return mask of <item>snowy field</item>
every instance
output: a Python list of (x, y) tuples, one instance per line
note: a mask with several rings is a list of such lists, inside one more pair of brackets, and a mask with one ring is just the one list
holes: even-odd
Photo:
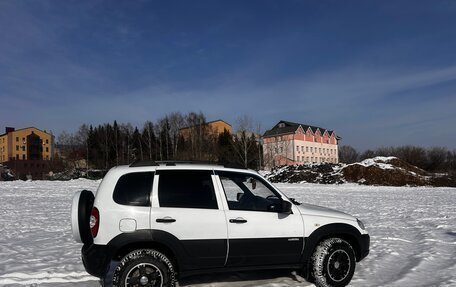
[[(280, 189), (290, 196), (304, 202), (312, 203), (334, 208), (353, 214), (363, 220), (371, 235), (371, 254), (357, 266), (351, 286), (456, 286), (456, 188), (371, 187), (347, 184), (341, 185), (276, 184)], [(74, 192), (81, 189), (96, 190), (99, 181), (75, 180), (66, 182), (49, 182), (45, 181), (23, 182), (0, 182), (0, 224), (2, 233), (0, 237), (0, 286), (99, 286), (96, 279), (85, 272), (80, 259), (80, 251), (81, 245), (74, 242), (71, 235), (70, 220), (71, 199)], [(289, 271), (266, 272), (237, 273), (191, 277), (181, 281), (180, 286), (257, 286), (268, 287), (291, 286), (313, 286)]]

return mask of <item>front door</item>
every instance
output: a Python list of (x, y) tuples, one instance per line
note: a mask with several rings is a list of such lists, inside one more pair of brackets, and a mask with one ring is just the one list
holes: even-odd
[(219, 201), (214, 190), (214, 184), (215, 176), (211, 170), (191, 170), (157, 169), (153, 188), (151, 218), (152, 236), (155, 240), (164, 242), (171, 247), (182, 264), (181, 271), (210, 268), (223, 267), (226, 261), (227, 247), (227, 231), (224, 211), (219, 208)]
[(283, 199), (270, 185), (260, 177), (249, 173), (217, 171), (220, 182), (219, 187), (223, 188), (226, 198), (226, 218), (228, 226), (229, 252), (226, 267), (234, 267), (262, 265), (295, 264), (299, 262), (303, 248), (303, 221), (297, 208), (293, 205), (291, 214), (282, 213), (278, 211)]

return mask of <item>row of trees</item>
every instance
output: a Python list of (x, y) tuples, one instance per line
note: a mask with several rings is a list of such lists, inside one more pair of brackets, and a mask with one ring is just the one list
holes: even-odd
[(425, 148), (411, 145), (396, 147), (383, 147), (371, 150), (371, 149), (365, 151), (361, 153), (354, 148), (346, 145), (339, 148), (339, 161), (345, 163), (351, 163), (378, 156), (394, 156), (420, 168), (430, 172), (456, 172), (456, 150), (451, 151), (444, 147), (437, 147)]
[[(151, 160), (155, 161), (178, 160), (192, 160), (215, 161), (256, 169), (261, 169), (264, 163), (268, 158), (263, 159), (263, 152), (258, 136), (261, 131), (260, 126), (254, 127), (251, 119), (246, 116), (240, 117), (235, 124), (235, 134), (226, 131), (220, 134), (214, 132), (206, 123), (206, 116), (202, 113), (193, 113), (183, 114), (176, 112), (166, 115), (155, 122), (147, 121), (141, 128), (135, 127), (128, 123), (120, 123), (116, 122), (95, 126), (83, 124), (76, 133), (61, 132), (57, 140), (61, 158), (68, 165), (77, 168), (82, 167), (105, 170), (117, 165), (129, 164), (137, 160)], [(430, 172), (456, 172), (456, 150), (451, 151), (443, 147), (426, 148), (415, 146), (385, 147), (360, 152), (350, 146), (346, 145), (339, 147), (339, 161), (343, 163), (351, 163), (378, 156), (395, 156), (411, 164)], [(191, 127), (185, 135), (180, 130), (185, 127)]]
[[(164, 161), (169, 160), (192, 160), (215, 161), (238, 165), (250, 168), (259, 169), (261, 164), (261, 146), (252, 130), (252, 121), (246, 116), (239, 118), (236, 124), (236, 134), (232, 135), (228, 130), (220, 134), (216, 133), (207, 125), (204, 114), (191, 112), (185, 115), (177, 112), (166, 115), (155, 122), (147, 121), (142, 128), (134, 127), (130, 124), (114, 122), (93, 127), (85, 124), (81, 126), (77, 132), (73, 133), (62, 132), (57, 140), (61, 158), (68, 164), (76, 168), (83, 166), (98, 169), (108, 169), (116, 165), (129, 164), (138, 160)], [(185, 135), (179, 131), (185, 127), (191, 127)]]

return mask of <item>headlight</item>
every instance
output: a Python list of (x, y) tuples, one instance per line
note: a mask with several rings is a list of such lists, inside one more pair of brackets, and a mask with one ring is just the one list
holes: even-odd
[(364, 226), (363, 222), (358, 219), (357, 218), (357, 222), (359, 226), (362, 230), (365, 230), (365, 226)]

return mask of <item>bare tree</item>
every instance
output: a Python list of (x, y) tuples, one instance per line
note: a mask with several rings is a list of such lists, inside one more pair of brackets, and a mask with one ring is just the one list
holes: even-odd
[(168, 116), (169, 122), (169, 128), (172, 144), (172, 148), (173, 158), (175, 159), (177, 154), (179, 142), (180, 135), (179, 133), (180, 129), (184, 127), (185, 123), (185, 122), (184, 118), (182, 114), (178, 112), (173, 112)]
[(252, 120), (248, 116), (244, 115), (237, 119), (236, 124), (236, 134), (235, 139), (233, 142), (234, 149), (242, 161), (245, 168), (247, 168), (249, 160), (248, 157), (248, 152), (251, 147), (253, 143), (249, 140), (249, 136), (252, 132), (251, 133), (252, 127)]
[(208, 131), (205, 116), (201, 112), (197, 113), (191, 112), (185, 118), (185, 122), (188, 129), (188, 134), (187, 136), (190, 143), (191, 153), (191, 159), (203, 159), (203, 152), (202, 152), (204, 148), (203, 144), (208, 136)]
[(149, 121), (147, 121), (144, 125), (143, 132), (146, 136), (146, 143), (148, 148), (149, 154), (149, 160), (153, 159), (152, 158), (152, 148), (153, 142), (154, 128), (153, 123)]
[(256, 132), (258, 136), (258, 169), (261, 170), (262, 168), (262, 154), (263, 142), (261, 134), (262, 134), (261, 123), (262, 122), (258, 122)]
[(84, 147), (86, 154), (86, 175), (88, 178), (89, 160), (89, 146), (88, 142), (89, 138), (89, 128), (86, 124), (82, 124), (76, 134), (77, 141), (78, 141), (80, 145), (84, 146)]
[(64, 131), (58, 136), (58, 143), (60, 147), (60, 152), (63, 159), (65, 163), (71, 165), (74, 169), (79, 168), (80, 159), (85, 157), (81, 153), (81, 147), (80, 143), (75, 135)]
[(348, 164), (356, 162), (358, 160), (359, 156), (358, 152), (352, 147), (347, 145), (343, 145), (345, 146), (341, 146), (338, 150), (339, 154), (339, 160), (340, 162)]
[(131, 160), (135, 156), (132, 156), (132, 142), (133, 130), (134, 132), (132, 125), (129, 123), (125, 124), (122, 124), (119, 126), (120, 132), (123, 136), (122, 143), (122, 157), (123, 157), (125, 153), (126, 158), (124, 162), (125, 163), (129, 164)]

